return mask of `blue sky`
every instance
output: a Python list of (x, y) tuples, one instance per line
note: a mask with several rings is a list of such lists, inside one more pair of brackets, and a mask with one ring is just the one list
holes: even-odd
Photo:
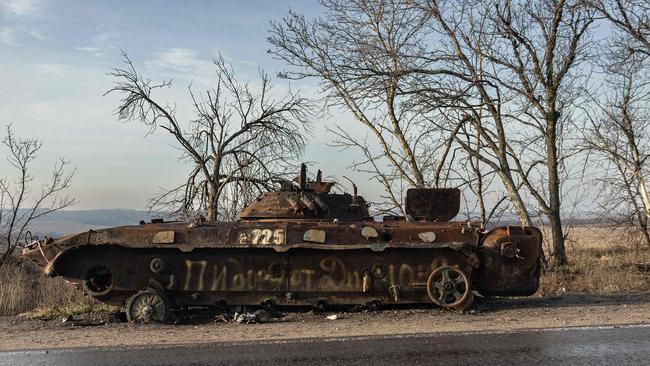
[[(101, 96), (112, 84), (106, 73), (113, 67), (120, 65), (120, 49), (127, 51), (141, 73), (155, 80), (173, 78), (175, 87), (161, 94), (160, 98), (177, 103), (180, 117), (191, 116), (186, 86), (191, 82), (200, 91), (210, 86), (214, 69), (210, 62), (219, 52), (234, 64), (241, 77), (254, 81), (259, 66), (272, 75), (284, 66), (267, 54), (266, 38), (269, 20), (278, 20), (291, 8), (310, 17), (318, 15), (319, 7), (315, 1), (108, 1), (0, 0), (0, 126), (12, 124), (18, 136), (41, 138), (45, 144), (33, 172), (37, 177), (46, 175), (57, 157), (64, 157), (77, 168), (71, 194), (79, 199), (78, 209), (103, 208), (143, 208), (150, 197), (162, 187), (171, 187), (182, 181), (188, 167), (176, 161), (177, 152), (171, 147), (172, 140), (161, 131), (147, 137), (145, 128), (134, 124), (121, 124), (113, 114), (118, 96)], [(332, 139), (323, 132), (325, 124), (336, 123), (358, 128), (345, 113), (316, 122), (316, 127), (305, 158), (325, 170), (326, 174), (352, 176), (368, 197), (380, 193), (367, 180), (345, 170), (354, 157), (325, 145)], [(291, 83), (292, 89), (300, 89), (314, 97), (315, 82)], [(5, 159), (0, 159), (0, 176), (8, 176)], [(275, 80), (280, 90), (289, 86), (282, 80)]]

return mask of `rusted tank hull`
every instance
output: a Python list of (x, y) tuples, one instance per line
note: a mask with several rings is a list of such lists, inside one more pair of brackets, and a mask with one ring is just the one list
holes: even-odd
[(208, 223), (199, 217), (194, 223), (164, 223), (160, 219), (153, 223), (94, 230), (62, 238), (37, 241), (23, 249), (23, 255), (42, 266), (46, 275), (61, 276), (101, 301), (125, 306), (127, 318), (133, 321), (167, 321), (173, 308), (196, 305), (295, 305), (358, 304), (375, 307), (383, 303), (433, 303), (444, 308), (463, 310), (472, 304), (474, 291), (489, 295), (530, 295), (538, 288), (542, 238), (539, 229), (527, 227), (501, 227), (484, 234), (477, 222), (449, 222), (457, 214), (460, 206), (459, 189), (413, 188), (407, 190), (404, 216), (384, 216), (381, 221), (369, 216), (369, 206), (353, 185), (353, 194), (329, 192), (335, 182), (323, 182), (319, 171), (315, 181), (308, 181), (304, 163), (296, 183), (283, 182), (279, 191), (265, 192), (243, 209), (239, 221)]
[[(82, 234), (65, 240), (80, 244), (57, 251), (57, 243), (37, 245), (25, 254), (34, 260), (47, 259), (46, 272), (63, 277), (97, 299), (112, 304), (120, 305), (143, 288), (160, 288), (173, 308), (196, 305), (287, 305), (395, 303), (432, 303), (427, 287), (433, 272), (441, 267), (454, 267), (468, 276), (468, 287), (485, 295), (504, 295), (511, 296), (530, 295), (537, 290), (539, 278), (539, 260), (541, 253), (541, 233), (535, 228), (508, 228), (497, 229), (472, 239), (472, 234), (467, 234), (465, 246), (439, 243), (441, 247), (421, 247), (404, 244), (388, 248), (375, 245), (321, 245), (323, 249), (311, 247), (294, 247), (288, 250), (259, 247), (219, 247), (222, 243), (206, 243), (197, 248), (136, 245), (126, 246), (100, 242), (93, 245), (77, 243), (81, 238), (92, 243), (92, 234)], [(426, 225), (420, 229), (424, 233), (435, 233), (440, 237), (461, 235), (459, 225), (442, 225)], [(253, 228), (228, 229), (229, 236), (217, 234), (213, 237), (239, 237)], [(150, 231), (155, 235), (171, 231), (163, 225)], [(400, 235), (397, 223), (392, 235)], [(105, 233), (95, 237), (108, 238)], [(288, 237), (293, 235), (290, 226)], [(309, 230), (307, 225), (300, 230)]]
[[(300, 249), (279, 253), (272, 250), (212, 249), (199, 249), (186, 253), (173, 249), (136, 249), (110, 247), (80, 247), (56, 265), (56, 271), (69, 280), (76, 283), (92, 296), (104, 302), (119, 305), (136, 292), (155, 283), (165, 289), (174, 307), (223, 304), (238, 305), (276, 304), (281, 305), (311, 305), (320, 302), (335, 304), (365, 304), (372, 301), (384, 303), (430, 303), (426, 289), (427, 280), (433, 269), (445, 265), (457, 266), (470, 275), (475, 267), (472, 259), (450, 249), (390, 249), (380, 252), (364, 249), (338, 251), (311, 249)], [(100, 268), (111, 272), (110, 280), (89, 282), (89, 273), (101, 274)], [(152, 263), (161, 263), (159, 273), (152, 272)]]

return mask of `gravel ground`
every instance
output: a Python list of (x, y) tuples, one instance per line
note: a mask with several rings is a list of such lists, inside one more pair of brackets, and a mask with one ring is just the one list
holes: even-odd
[(454, 332), (506, 331), (519, 329), (628, 324), (650, 324), (650, 293), (629, 295), (591, 296), (566, 294), (559, 297), (542, 297), (519, 299), (479, 299), (473, 309), (464, 313), (454, 312), (428, 307), (406, 308), (385, 308), (378, 311), (334, 309), (330, 311), (316, 312), (306, 309), (280, 309), (272, 311), (252, 310), (253, 322), (236, 323), (233, 313), (205, 309), (180, 312), (176, 324), (130, 324), (125, 321), (123, 314), (98, 313), (75, 318), (48, 318), (0, 317), (0, 350), (68, 348), (73, 347), (110, 347), (136, 345), (142, 346), (221, 342), (240, 342), (260, 340), (275, 340), (304, 338)]

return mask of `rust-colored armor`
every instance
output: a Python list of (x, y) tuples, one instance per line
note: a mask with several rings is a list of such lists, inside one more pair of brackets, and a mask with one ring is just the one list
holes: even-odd
[(23, 255), (42, 266), (47, 275), (64, 277), (95, 298), (111, 304), (127, 304), (127, 317), (134, 321), (166, 320), (173, 309), (192, 305), (295, 305), (364, 304), (374, 308), (383, 304), (406, 303), (433, 303), (445, 308), (464, 309), (471, 305), (474, 291), (487, 295), (532, 295), (538, 288), (542, 235), (535, 227), (500, 227), (485, 233), (473, 222), (449, 222), (459, 211), (460, 193), (457, 189), (412, 189), (408, 191), (405, 206), (406, 216), (387, 216), (379, 220), (369, 216), (367, 202), (355, 193), (331, 194), (333, 182), (321, 182), (320, 171), (315, 181), (307, 181), (304, 167), (296, 183), (283, 183), (280, 191), (264, 193), (244, 209), (236, 222), (152, 223), (95, 230), (61, 238), (35, 241), (24, 249)]

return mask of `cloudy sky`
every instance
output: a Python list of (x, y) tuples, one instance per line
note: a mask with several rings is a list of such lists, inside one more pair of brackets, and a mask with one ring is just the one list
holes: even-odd
[[(46, 175), (57, 157), (65, 157), (77, 169), (71, 193), (80, 200), (77, 209), (106, 208), (143, 208), (150, 197), (162, 187), (171, 187), (181, 182), (188, 167), (176, 161), (177, 152), (169, 145), (173, 142), (163, 131), (147, 136), (144, 127), (118, 122), (113, 113), (118, 96), (101, 96), (112, 84), (106, 73), (113, 67), (120, 65), (120, 50), (126, 51), (141, 73), (155, 80), (173, 78), (173, 88), (160, 97), (177, 103), (180, 117), (191, 116), (186, 87), (191, 82), (199, 91), (210, 86), (214, 69), (210, 62), (219, 52), (234, 65), (241, 76), (254, 80), (259, 66), (272, 75), (284, 66), (266, 53), (268, 21), (280, 19), (290, 8), (309, 16), (319, 15), (316, 0), (236, 1), (110, 1), (0, 0), (0, 127), (11, 123), (18, 136), (43, 139), (44, 146), (34, 171), (37, 176)], [(323, 133), (325, 123), (336, 123), (355, 127), (348, 115), (340, 114), (318, 122), (305, 159), (315, 162), (329, 174), (352, 176), (367, 196), (377, 195), (376, 188), (358, 175), (350, 174), (345, 169), (354, 157), (325, 145), (331, 138)], [(291, 88), (313, 92), (316, 85), (305, 82), (292, 84)], [(9, 175), (4, 157), (0, 162), (0, 177)], [(285, 81), (276, 80), (280, 88), (287, 86)]]

